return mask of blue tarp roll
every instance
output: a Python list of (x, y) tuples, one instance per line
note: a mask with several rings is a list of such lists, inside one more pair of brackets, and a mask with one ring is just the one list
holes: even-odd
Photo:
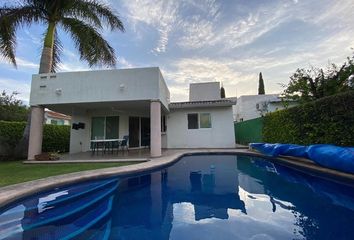
[(332, 145), (322, 144), (306, 146), (291, 144), (279, 144), (257, 143), (251, 143), (250, 146), (254, 149), (259, 151), (264, 154), (269, 156), (276, 157), (280, 155), (307, 158), (315, 162), (320, 165), (330, 168), (354, 174), (354, 148), (350, 147), (341, 147)]

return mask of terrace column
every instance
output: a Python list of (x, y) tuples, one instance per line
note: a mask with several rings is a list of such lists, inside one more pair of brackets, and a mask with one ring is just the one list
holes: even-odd
[(152, 100), (150, 104), (150, 151), (151, 157), (157, 157), (161, 156), (161, 105), (159, 101), (157, 100)]
[(44, 108), (39, 106), (32, 106), (31, 109), (31, 114), (30, 133), (29, 137), (28, 156), (28, 160), (33, 160), (35, 156), (36, 155), (41, 153), (42, 151), (43, 128), (44, 114)]

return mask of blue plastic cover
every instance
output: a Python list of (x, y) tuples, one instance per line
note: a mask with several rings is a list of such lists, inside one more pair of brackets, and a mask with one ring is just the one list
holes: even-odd
[(354, 148), (350, 147), (341, 147), (332, 145), (322, 144), (306, 146), (291, 144), (279, 144), (257, 143), (251, 143), (250, 145), (253, 149), (257, 150), (262, 153), (269, 156), (276, 157), (280, 155), (307, 158), (315, 162), (320, 165), (330, 168), (354, 174)]

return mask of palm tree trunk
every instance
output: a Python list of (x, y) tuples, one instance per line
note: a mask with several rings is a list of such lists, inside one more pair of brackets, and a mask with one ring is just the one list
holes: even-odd
[[(34, 155), (42, 153), (41, 152), (42, 138), (43, 132), (44, 108), (40, 106), (31, 107), (31, 106), (22, 138), (17, 147), (17, 151), (20, 155), (20, 157), (28, 157), (28, 159), (33, 159)], [(52, 69), (53, 49), (55, 29), (56, 26), (54, 22), (49, 22), (47, 30), (43, 48), (41, 56), (39, 70), (39, 74), (44, 73), (50, 73)], [(28, 152), (29, 148), (36, 149), (36, 150), (29, 151)], [(35, 118), (35, 122), (31, 121)], [(33, 131), (31, 136), (31, 129)], [(36, 116), (32, 115), (33, 112)]]
[(50, 73), (52, 69), (53, 48), (54, 42), (55, 28), (55, 24), (54, 22), (50, 22), (48, 25), (48, 27), (46, 35), (44, 42), (44, 46), (42, 52), (41, 58), (40, 61), (39, 74), (44, 73)]

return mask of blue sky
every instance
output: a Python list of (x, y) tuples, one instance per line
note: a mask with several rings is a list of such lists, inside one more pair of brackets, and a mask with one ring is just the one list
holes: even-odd
[[(283, 90), (279, 83), (287, 83), (291, 74), (298, 68), (312, 65), (325, 67), (329, 61), (342, 64), (347, 56), (352, 55), (354, 44), (354, 4), (352, 0), (201, 0), (104, 0), (118, 12), (126, 28), (126, 33), (103, 31), (104, 35), (115, 49), (119, 62), (116, 68), (159, 66), (171, 92), (172, 101), (188, 100), (188, 84), (192, 82), (215, 81), (223, 82), (227, 96), (238, 96), (258, 93), (258, 74), (262, 71), (265, 82), (266, 93), (279, 93)], [(37, 73), (44, 27), (37, 25), (18, 30), (18, 43), (16, 48), (18, 68), (14, 68), (0, 57), (0, 90), (15, 91), (20, 92), (19, 98), (25, 101), (29, 98), (31, 75)], [(67, 33), (59, 31), (60, 37), (64, 45), (63, 61), (60, 71), (72, 71), (89, 70), (88, 64), (79, 61), (79, 57)], [(2, 6), (6, 1), (0, 0)]]

